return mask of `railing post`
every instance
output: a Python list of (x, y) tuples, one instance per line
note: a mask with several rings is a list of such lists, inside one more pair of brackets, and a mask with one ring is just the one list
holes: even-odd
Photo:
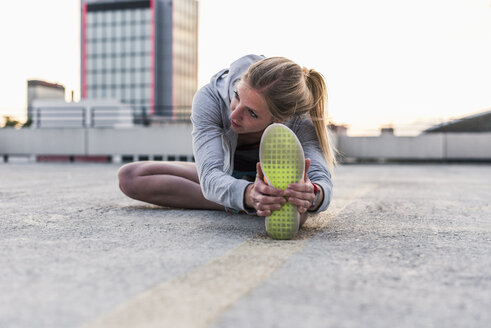
[(83, 128), (87, 128), (88, 126), (88, 107), (82, 107), (82, 126)]
[(41, 109), (42, 108), (38, 107), (36, 109), (36, 124), (37, 128), (40, 128), (41, 124)]
[(143, 126), (148, 126), (149, 124), (149, 122), (146, 111), (144, 106), (141, 107), (142, 117), (142, 122)]

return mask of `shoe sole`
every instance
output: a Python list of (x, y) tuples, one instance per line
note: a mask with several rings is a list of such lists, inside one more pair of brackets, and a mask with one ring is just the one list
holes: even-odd
[[(276, 188), (284, 190), (292, 183), (297, 183), (303, 181), (305, 165), (305, 162), (303, 149), (297, 137), (289, 128), (282, 124), (274, 124), (269, 126), (263, 133), (259, 149), (261, 167), (268, 184)], [(272, 211), (272, 216), (266, 217), (266, 230), (271, 237), (275, 239), (291, 239), (299, 229), (300, 216), (296, 207), (287, 201), (280, 210)]]

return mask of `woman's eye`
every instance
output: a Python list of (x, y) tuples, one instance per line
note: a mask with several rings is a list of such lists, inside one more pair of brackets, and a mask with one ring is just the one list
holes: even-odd
[(258, 118), (258, 116), (251, 110), (249, 110), (250, 116), (254, 118)]
[(236, 90), (232, 91), (234, 92), (234, 95), (237, 100), (239, 100), (239, 96), (237, 91)]

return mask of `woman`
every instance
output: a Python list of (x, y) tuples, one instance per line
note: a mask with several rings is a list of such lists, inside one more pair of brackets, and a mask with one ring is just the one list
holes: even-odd
[[(180, 162), (137, 162), (124, 165), (119, 172), (120, 189), (128, 196), (141, 201), (163, 206), (183, 208), (225, 210), (248, 213), (266, 217), (271, 215), (271, 211), (278, 210), (287, 201), (296, 206), (300, 214), (323, 211), (328, 207), (331, 197), (332, 185), (330, 171), (334, 163), (334, 155), (329, 143), (324, 108), (326, 97), (325, 81), (317, 71), (305, 69), (285, 58), (280, 57), (266, 58), (262, 56), (248, 55), (237, 60), (232, 65), (213, 76), (210, 82), (199, 90), (194, 98), (191, 118), (193, 125), (193, 146), (196, 163)], [(258, 156), (259, 144), (263, 131), (273, 123), (282, 123), (290, 128), (297, 136), (305, 153), (307, 174), (303, 182), (291, 184), (286, 190), (276, 189), (264, 182)]]

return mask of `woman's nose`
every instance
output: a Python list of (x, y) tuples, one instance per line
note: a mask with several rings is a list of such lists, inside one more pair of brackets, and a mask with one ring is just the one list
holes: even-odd
[(237, 106), (231, 114), (231, 118), (238, 121), (241, 120), (242, 116), (242, 110), (241, 106)]

